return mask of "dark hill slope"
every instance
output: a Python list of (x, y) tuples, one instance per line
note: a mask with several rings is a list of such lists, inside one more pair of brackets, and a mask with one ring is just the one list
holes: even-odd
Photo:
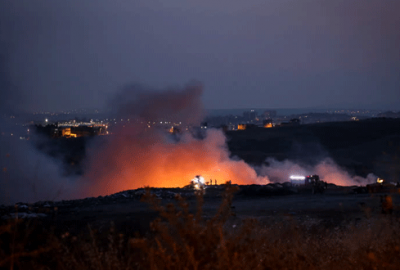
[(400, 119), (368, 119), (363, 121), (339, 122), (279, 127), (267, 129), (253, 129), (241, 131), (232, 131), (227, 133), (229, 148), (232, 154), (238, 156), (247, 162), (258, 165), (262, 164), (266, 158), (271, 157), (279, 160), (290, 159), (300, 163), (313, 165), (325, 158), (331, 157), (341, 166), (353, 173), (365, 175), (371, 172), (391, 178), (393, 181), (400, 176)]

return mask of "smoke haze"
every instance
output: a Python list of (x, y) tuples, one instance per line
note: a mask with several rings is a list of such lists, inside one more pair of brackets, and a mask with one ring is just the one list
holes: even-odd
[(256, 183), (261, 184), (268, 184), (268, 178), (258, 177), (254, 169), (243, 161), (232, 160), (226, 144), (226, 138), (221, 130), (207, 130), (204, 139), (195, 138), (190, 132), (184, 132), (180, 135), (169, 135), (166, 131), (147, 126), (148, 122), (163, 120), (182, 123), (180, 129), (185, 129), (186, 124), (199, 124), (203, 117), (203, 108), (201, 101), (202, 86), (198, 84), (187, 86), (183, 89), (168, 89), (164, 91), (158, 91), (137, 86), (126, 88), (117, 100), (113, 101), (114, 106), (119, 103), (120, 112), (130, 117), (130, 123), (134, 120), (137, 124), (118, 129), (107, 141), (102, 149), (94, 151), (91, 156), (89, 173), (85, 177), (87, 182), (84, 191), (84, 196), (104, 195), (123, 190), (138, 188), (146, 186), (161, 187), (181, 187), (187, 185), (194, 176), (200, 174), (207, 180), (211, 179), (223, 183), (229, 180), (235, 183), (244, 184)]
[(66, 198), (76, 198), (76, 179), (68, 178), (62, 176), (62, 163), (37, 150), (32, 142), (25, 140), (11, 139), (7, 137), (0, 136), (0, 163), (1, 167), (0, 180), (0, 204), (10, 204), (18, 202), (33, 202), (43, 200), (58, 200)]
[(258, 173), (269, 177), (272, 182), (288, 182), (290, 175), (311, 175), (315, 174), (320, 176), (321, 179), (327, 182), (342, 186), (363, 185), (375, 182), (377, 177), (371, 173), (365, 178), (358, 176), (352, 176), (345, 170), (341, 168), (330, 158), (325, 158), (313, 166), (302, 166), (290, 160), (278, 161), (272, 158), (266, 160), (269, 165), (257, 169)]
[[(190, 125), (200, 125), (204, 111), (201, 99), (203, 88), (201, 84), (194, 82), (181, 88), (153, 89), (138, 85), (126, 87), (111, 101), (110, 106), (116, 110), (116, 115), (125, 118), (123, 123), (116, 126), (111, 135), (97, 137), (89, 144), (84, 176), (75, 178), (65, 177), (61, 174), (62, 164), (37, 150), (30, 141), (7, 141), (2, 138), (0, 151), (1, 155), (0, 161), (3, 169), (1, 176), (1, 203), (11, 203), (19, 201), (32, 202), (39, 200), (70, 199), (112, 194), (116, 192), (148, 186), (155, 187), (182, 187), (188, 184), (195, 175), (202, 175), (207, 181), (212, 180), (221, 184), (230, 180), (236, 184), (267, 184), (271, 182), (284, 182), (289, 180), (290, 175), (297, 174), (303, 175), (318, 174), (325, 181), (339, 185), (358, 185), (373, 182), (376, 178), (371, 174), (366, 178), (354, 177), (336, 165), (332, 159), (325, 158), (314, 166), (305, 166), (289, 160), (281, 161), (267, 159), (268, 166), (255, 168), (237, 158), (232, 158), (227, 146), (225, 134), (220, 130), (210, 129), (199, 132), (190, 130)], [(182, 133), (170, 134), (167, 129), (179, 122)], [(161, 121), (164, 125), (152, 125)], [(165, 120), (171, 122), (165, 126)], [(317, 152), (322, 151), (316, 146)]]

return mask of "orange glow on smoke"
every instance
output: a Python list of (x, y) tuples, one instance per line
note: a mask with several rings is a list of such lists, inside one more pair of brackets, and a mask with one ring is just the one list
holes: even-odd
[(180, 142), (176, 143), (166, 141), (163, 136), (149, 132), (135, 137), (134, 141), (114, 140), (97, 159), (88, 177), (90, 181), (95, 181), (95, 185), (90, 185), (85, 194), (90, 193), (90, 196), (110, 194), (120, 191), (139, 188), (147, 186), (154, 187), (182, 187), (189, 184), (195, 175), (202, 175), (206, 182), (217, 180), (219, 185), (231, 180), (233, 184), (250, 184), (254, 183), (265, 184), (269, 182), (267, 178), (257, 177), (255, 170), (243, 161), (234, 161), (229, 158), (229, 153), (225, 147), (225, 138), (222, 131), (210, 130), (206, 139), (202, 140), (193, 139), (188, 133), (183, 135)]

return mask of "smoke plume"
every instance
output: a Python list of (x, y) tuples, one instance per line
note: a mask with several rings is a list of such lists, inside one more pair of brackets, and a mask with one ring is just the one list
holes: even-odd
[[(8, 136), (0, 136), (0, 163), (1, 167), (0, 178), (0, 204), (10, 204), (18, 202), (33, 202), (43, 200), (59, 200), (63, 198), (75, 198), (74, 193), (76, 186), (74, 179), (63, 177), (61, 171), (62, 163), (37, 150), (31, 142), (26, 140), (21, 140)], [(4, 129), (4, 122), (3, 121), (2, 125)]]
[[(199, 125), (203, 117), (203, 107), (201, 101), (202, 86), (198, 84), (191, 84), (182, 89), (170, 89), (161, 92), (137, 86), (126, 88), (120, 96), (112, 102), (114, 106), (118, 105), (120, 115), (128, 117), (131, 124), (120, 127), (111, 135), (100, 149), (92, 149), (90, 168), (85, 180), (84, 196), (91, 195), (102, 195), (128, 189), (140, 188), (145, 186), (160, 187), (181, 187), (187, 185), (194, 176), (200, 174), (208, 181), (212, 179), (220, 184), (230, 180), (235, 183), (242, 184), (258, 183), (262, 184), (269, 183), (268, 178), (258, 176), (255, 170), (243, 161), (232, 160), (226, 144), (226, 139), (222, 131), (212, 129), (205, 132), (201, 140), (185, 130), (192, 125)], [(172, 123), (181, 123), (178, 128), (185, 131), (181, 134), (170, 135), (164, 128), (159, 128), (152, 124), (160, 122), (167, 121)]]
[[(227, 181), (237, 184), (267, 184), (271, 182), (286, 182), (292, 174), (302, 175), (317, 174), (325, 181), (339, 185), (358, 185), (372, 182), (377, 178), (371, 174), (366, 178), (351, 175), (337, 165), (332, 159), (325, 158), (314, 166), (301, 165), (290, 160), (280, 161), (271, 158), (267, 159), (268, 166), (254, 168), (240, 159), (232, 158), (227, 146), (225, 134), (219, 129), (192, 129), (200, 125), (204, 115), (204, 111), (201, 100), (202, 84), (192, 83), (182, 88), (170, 88), (163, 90), (150, 89), (139, 85), (127, 87), (111, 101), (110, 107), (116, 110), (116, 123), (111, 127), (109, 136), (98, 136), (88, 146), (86, 167), (84, 176), (75, 179), (64, 177), (61, 172), (62, 164), (37, 150), (30, 141), (0, 138), (0, 160), (2, 168), (0, 187), (0, 203), (31, 202), (40, 200), (71, 199), (111, 194), (116, 192), (148, 186), (155, 187), (182, 187), (188, 184), (195, 175), (202, 175), (206, 181), (221, 184)], [(172, 126), (181, 131), (172, 134), (168, 132)], [(2, 123), (3, 130), (6, 125)]]
[[(120, 118), (129, 118), (130, 124), (121, 125), (104, 141), (93, 145), (90, 156), (89, 170), (85, 177), (81, 197), (110, 194), (124, 190), (133, 189), (147, 186), (156, 187), (182, 187), (188, 184), (195, 175), (202, 175), (207, 181), (211, 180), (220, 184), (230, 180), (236, 184), (266, 184), (272, 182), (288, 182), (290, 175), (297, 174), (303, 175), (314, 174), (320, 175), (323, 180), (338, 185), (358, 185), (372, 182), (377, 178), (371, 174), (366, 178), (351, 175), (341, 168), (331, 158), (324, 158), (317, 165), (311, 166), (300, 165), (290, 160), (280, 162), (274, 159), (268, 159), (269, 166), (254, 168), (242, 160), (232, 158), (226, 144), (226, 138), (222, 130), (210, 129), (203, 132), (203, 137), (199, 138), (185, 129), (191, 125), (199, 125), (203, 117), (203, 107), (201, 101), (202, 85), (194, 83), (182, 88), (170, 89), (160, 91), (136, 85), (125, 88), (112, 102), (113, 108), (117, 109)], [(169, 134), (164, 125), (156, 125), (169, 122), (168, 128), (175, 123), (181, 123), (179, 128), (183, 130), (182, 134)]]
[(26, 102), (25, 97), (19, 88), (15, 86), (13, 78), (10, 74), (9, 56), (10, 46), (3, 37), (0, 37), (0, 94), (1, 92), (0, 104), (0, 204), (9, 204), (19, 202), (32, 202), (40, 200), (53, 200), (67, 197), (71, 198), (73, 193), (73, 181), (62, 176), (60, 162), (37, 150), (32, 142), (33, 141), (21, 140), (13, 133), (20, 133), (20, 130), (26, 128), (16, 124), (14, 116), (23, 113)]

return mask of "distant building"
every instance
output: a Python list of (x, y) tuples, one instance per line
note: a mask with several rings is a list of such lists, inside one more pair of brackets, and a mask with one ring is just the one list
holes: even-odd
[(250, 121), (248, 122), (255, 120), (257, 117), (257, 112), (254, 110), (249, 110), (251, 111), (247, 111), (243, 112), (243, 117), (245, 121)]
[(400, 118), (400, 112), (387, 111), (387, 112), (380, 113), (376, 116), (379, 117), (394, 118)]
[(238, 126), (237, 130), (246, 130), (259, 128), (260, 127), (254, 124), (238, 124)]
[(265, 119), (267, 120), (263, 120), (263, 127), (266, 128), (271, 128), (273, 127), (273, 123), (272, 119)]
[(246, 124), (238, 124), (237, 130), (245, 130), (246, 128)]
[(228, 130), (233, 131), (231, 130), (236, 130), (236, 126), (232, 124), (228, 125)]
[(277, 116), (277, 114), (276, 110), (265, 110), (263, 114), (263, 118), (266, 119), (272, 118)]
[(62, 137), (66, 137), (68, 138), (73, 137), (77, 137), (77, 134), (73, 133), (71, 133), (71, 127), (66, 127), (68, 128), (63, 128), (61, 129)]
[(259, 126), (254, 124), (246, 124), (246, 128), (247, 130), (250, 129), (255, 129), (259, 128)]
[(290, 123), (293, 125), (299, 125), (300, 123), (300, 119), (296, 118), (294, 118), (290, 120)]
[(287, 122), (281, 122), (279, 126), (289, 126), (300, 125), (300, 119), (294, 118), (289, 121)]

